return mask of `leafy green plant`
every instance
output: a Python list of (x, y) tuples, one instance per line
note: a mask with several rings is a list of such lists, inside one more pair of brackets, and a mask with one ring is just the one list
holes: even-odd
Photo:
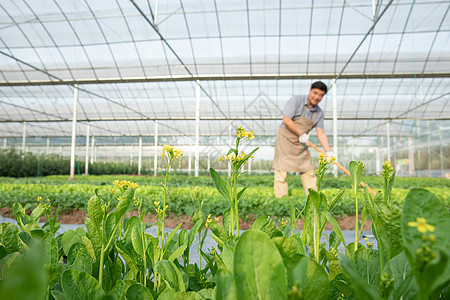
[(239, 143), (246, 138), (249, 140), (254, 138), (254, 131), (248, 132), (241, 127), (238, 127), (236, 134), (237, 138), (236, 137), (235, 147), (229, 150), (226, 156), (219, 156), (219, 160), (224, 162), (232, 175), (224, 180), (213, 168), (210, 168), (210, 175), (219, 193), (226, 199), (230, 206), (230, 227), (227, 229), (230, 234), (239, 236), (240, 232), (239, 227), (239, 219), (238, 204), (244, 193), (247, 188), (246, 187), (238, 191), (237, 184), (238, 179), (242, 174), (240, 171), (242, 166), (247, 163), (252, 156), (259, 148), (256, 148), (247, 155), (244, 151), (239, 152)]
[[(354, 193), (355, 201), (355, 213), (356, 217), (355, 230), (355, 238), (354, 251), (356, 251), (358, 247), (358, 242), (360, 237), (360, 233), (358, 227), (359, 220), (358, 215), (359, 212), (358, 207), (358, 195), (357, 191), (362, 179), (362, 175), (365, 166), (363, 162), (359, 161), (358, 162), (354, 161), (351, 161), (349, 166), (349, 170), (351, 177), (351, 181), (352, 189)], [(361, 231), (362, 233), (362, 225), (361, 227)]]
[(301, 238), (304, 244), (308, 245), (312, 251), (315, 259), (319, 264), (322, 260), (320, 253), (320, 243), (319, 241), (326, 224), (327, 220), (326, 214), (332, 211), (335, 205), (342, 196), (345, 189), (344, 187), (336, 192), (330, 201), (324, 193), (320, 189), (323, 178), (323, 176), (328, 168), (332, 165), (335, 159), (334, 157), (328, 157), (320, 152), (319, 157), (319, 168), (315, 171), (318, 177), (318, 192), (310, 188), (305, 208), (302, 215), (304, 227), (304, 229), (301, 234)]

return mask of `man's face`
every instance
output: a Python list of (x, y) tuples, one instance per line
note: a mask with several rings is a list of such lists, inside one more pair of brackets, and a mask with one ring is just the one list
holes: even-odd
[(314, 106), (316, 106), (322, 99), (325, 94), (325, 92), (320, 89), (314, 88), (310, 90), (308, 97), (308, 104)]

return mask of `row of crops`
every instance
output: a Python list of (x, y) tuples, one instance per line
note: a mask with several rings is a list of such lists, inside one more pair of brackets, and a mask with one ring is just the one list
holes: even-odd
[[(261, 197), (265, 205), (270, 199), (271, 187), (245, 185), (240, 170), (254, 152), (247, 154), (238, 151), (239, 141), (248, 133), (240, 131), (234, 148), (223, 159), (230, 167), (230, 175), (218, 173), (210, 168), (210, 183), (197, 187), (178, 184), (175, 172), (182, 152), (166, 145), (163, 154), (167, 166), (158, 181), (151, 185), (152, 178), (142, 178), (147, 184), (124, 179), (114, 181), (112, 185), (94, 185), (81, 182), (68, 185), (58, 178), (46, 178), (47, 184), (29, 181), (29, 185), (41, 188), (41, 198), (29, 191), (22, 194), (11, 205), (17, 225), (2, 223), (0, 227), (0, 298), (5, 299), (447, 299), (450, 294), (450, 240), (448, 236), (450, 217), (445, 183), (423, 189), (417, 188), (406, 190), (394, 188), (395, 174), (389, 163), (385, 162), (375, 196), (359, 186), (365, 169), (362, 162), (351, 162), (349, 166), (351, 175), (341, 187), (327, 187), (325, 173), (332, 164), (328, 157), (320, 157), (318, 171), (319, 191), (310, 190), (308, 198), (302, 200), (300, 191), (295, 188), (290, 196), (272, 203), (274, 212), (281, 205), (287, 221), (277, 222), (271, 217), (277, 213), (261, 211), (249, 230), (242, 233), (239, 227), (240, 215), (253, 212), (257, 205), (251, 204)], [(67, 189), (63, 192), (69, 194), (84, 190), (90, 196), (82, 195), (88, 216), (83, 227), (57, 234), (60, 225), (57, 218), (62, 203), (51, 195), (52, 190)], [(178, 191), (189, 196), (194, 224), (191, 230), (181, 229), (168, 230), (165, 226), (166, 215), (176, 204)], [(334, 215), (339, 204), (349, 202), (355, 215), (361, 214), (362, 222), (355, 221), (354, 241), (347, 241)], [(363, 223), (370, 219), (378, 247), (361, 239)], [(157, 215), (157, 235), (148, 235), (143, 218), (149, 212)], [(1, 194), (13, 197), (25, 183), (9, 182), (5, 179)], [(27, 201), (20, 202), (29, 193), (36, 206), (30, 211), (26, 209)], [(198, 241), (197, 247), (198, 263), (189, 256), (194, 240)], [(203, 244), (207, 234), (215, 240), (216, 246), (205, 249)], [(298, 218), (303, 219), (304, 229), (300, 232), (294, 231)], [(329, 234), (323, 233), (327, 222), (332, 224), (334, 230)], [(126, 211), (137, 210), (137, 216), (125, 218)], [(37, 222), (43, 214), (47, 220), (44, 225)], [(214, 206), (211, 199), (222, 199), (220, 205)], [(204, 213), (208, 204), (208, 211), (218, 210), (215, 214)], [(223, 215), (221, 223), (214, 215)], [(321, 242), (321, 236), (326, 236), (326, 242)]]
[[(162, 177), (113, 176), (80, 176), (74, 181), (68, 181), (68, 176), (51, 176), (39, 178), (23, 178), (19, 179), (0, 177), (0, 203), (5, 207), (11, 207), (15, 202), (19, 203), (28, 210), (34, 209), (38, 204), (36, 200), (38, 196), (50, 199), (54, 206), (58, 206), (62, 212), (67, 212), (73, 209), (86, 210), (88, 201), (95, 189), (99, 190), (105, 199), (112, 201), (113, 205), (118, 201), (110, 191), (112, 182), (117, 179), (131, 181), (138, 184), (137, 196), (141, 199), (143, 207), (150, 213), (154, 213), (151, 209), (153, 201), (160, 201), (164, 195), (161, 186)], [(302, 210), (306, 204), (306, 199), (299, 178), (295, 176), (289, 176), (288, 181), (290, 188), (289, 195), (281, 200), (273, 196), (273, 176), (267, 175), (241, 176), (238, 186), (247, 188), (238, 205), (242, 216), (271, 216), (284, 217), (289, 215), (291, 204)], [(220, 194), (209, 176), (193, 177), (173, 174), (170, 183), (170, 201), (167, 212), (178, 215), (192, 215), (195, 211), (196, 200), (193, 196), (194, 188), (199, 185), (203, 203), (203, 211), (206, 215), (221, 216), (227, 207), (227, 202)], [(391, 193), (391, 201), (400, 206), (410, 189), (415, 187), (424, 188), (434, 193), (446, 207), (450, 207), (450, 180), (438, 178), (428, 178), (417, 180), (413, 178), (397, 178), (395, 188)], [(350, 215), (355, 213), (355, 203), (352, 193), (349, 178), (345, 177), (336, 179), (330, 176), (324, 176), (321, 190), (327, 195), (334, 195), (342, 186), (346, 188), (340, 200), (335, 206), (332, 212), (334, 216), (338, 217), (344, 214)], [(382, 177), (364, 176), (363, 181), (376, 190), (381, 190), (383, 186)], [(359, 198), (363, 197), (363, 190), (358, 190)]]

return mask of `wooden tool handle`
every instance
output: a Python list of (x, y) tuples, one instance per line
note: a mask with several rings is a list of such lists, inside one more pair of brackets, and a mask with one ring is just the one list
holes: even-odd
[[(349, 176), (351, 176), (350, 172), (340, 164), (336, 161), (334, 161), (334, 164), (346, 174)], [(320, 153), (324, 153), (318, 147), (311, 142), (309, 140), (309, 145), (314, 148), (314, 149)], [(371, 193), (374, 195), (375, 195), (375, 191), (368, 186), (367, 186), (369, 191)], [(363, 187), (365, 187), (366, 185), (365, 183), (361, 181), (360, 185)]]

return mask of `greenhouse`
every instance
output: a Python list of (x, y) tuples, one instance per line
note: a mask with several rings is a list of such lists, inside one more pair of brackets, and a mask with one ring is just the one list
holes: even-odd
[[(149, 0), (43, 1), (5, 0), (0, 3), (0, 265), (0, 299), (403, 299), (447, 299), (450, 295), (450, 214), (450, 1), (412, 0), (262, 1)], [(312, 90), (323, 92), (319, 100), (322, 116), (309, 106), (313, 115), (323, 117), (323, 126), (314, 117), (306, 143), (289, 125), (287, 110), (295, 95), (303, 95), (308, 107)], [(282, 128), (294, 135), (295, 143), (311, 155), (298, 165), (312, 164), (307, 173), (303, 168), (279, 168)], [(77, 229), (62, 231), (67, 216), (80, 212)], [(278, 170), (284, 172), (285, 193), (277, 195)], [(303, 176), (310, 171), (316, 183), (309, 189)], [(312, 85), (318, 81), (325, 84), (325, 91)], [(352, 217), (351, 227), (343, 224), (346, 216)], [(25, 267), (31, 263), (39, 266), (32, 272)]]

